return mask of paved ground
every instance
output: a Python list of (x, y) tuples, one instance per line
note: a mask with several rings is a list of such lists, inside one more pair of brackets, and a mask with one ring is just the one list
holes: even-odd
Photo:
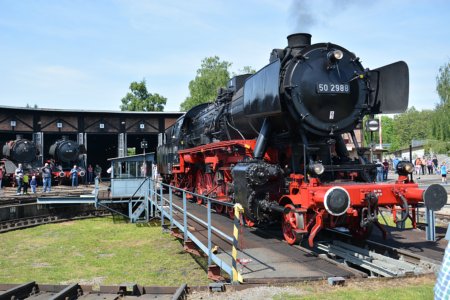
[[(238, 264), (238, 268), (247, 281), (262, 279), (281, 280), (306, 280), (327, 278), (333, 276), (338, 276), (349, 277), (354, 275), (353, 273), (322, 259), (293, 247), (289, 246), (283, 239), (281, 233), (281, 229), (278, 225), (276, 228), (263, 229), (253, 229), (243, 226), (240, 232), (238, 257), (242, 263)], [(232, 236), (233, 228), (233, 221), (227, 217), (212, 213), (211, 217), (212, 221), (212, 225), (231, 237)], [(216, 236), (213, 239), (213, 245), (217, 245), (219, 248), (218, 256), (231, 266), (231, 244), (223, 239)], [(191, 219), (189, 219), (189, 224), (195, 235), (202, 243), (207, 244), (207, 230)], [(188, 211), (199, 218), (206, 219), (206, 207), (195, 204), (188, 201), (187, 206)], [(174, 204), (182, 207), (182, 200), (175, 196), (173, 198)], [(182, 224), (182, 213), (178, 214), (178, 219)], [(275, 231), (276, 235), (270, 234), (270, 231)]]

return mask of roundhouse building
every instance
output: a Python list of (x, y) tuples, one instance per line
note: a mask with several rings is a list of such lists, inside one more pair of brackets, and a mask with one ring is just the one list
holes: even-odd
[(135, 148), (136, 154), (144, 153), (140, 143), (145, 139), (148, 145), (145, 152), (156, 152), (158, 133), (163, 133), (165, 128), (173, 124), (183, 113), (177, 112), (147, 112), (113, 111), (66, 110), (62, 109), (27, 108), (0, 106), (0, 142), (1, 148), (7, 141), (15, 140), (18, 133), (27, 139), (34, 141), (38, 148), (39, 154), (38, 160), (42, 163), (50, 158), (49, 149), (52, 144), (64, 136), (79, 143), (87, 149), (84, 158), (85, 166), (99, 164), (105, 171), (108, 167), (107, 158), (127, 156), (127, 148)]

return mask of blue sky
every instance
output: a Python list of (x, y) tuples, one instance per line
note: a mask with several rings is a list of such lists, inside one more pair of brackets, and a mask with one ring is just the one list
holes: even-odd
[(394, 0), (359, 1), (353, 0), (294, 0), (290, 1), (268, 0), (197, 0), (187, 1), (119, 0), (99, 1), (77, 0), (66, 1), (62, 0), (0, 0), (0, 105), (15, 106), (37, 105), (42, 108), (100, 110), (119, 110), (120, 100), (128, 91), (130, 82), (146, 79), (148, 90), (169, 98), (165, 111), (177, 111), (181, 102), (189, 95), (188, 84), (194, 78), (203, 58), (216, 55), (232, 64), (231, 71), (235, 72), (247, 65), (259, 69), (268, 63), (269, 55), (273, 48), (283, 48), (287, 45), (286, 36), (296, 32), (308, 32), (312, 34), (312, 42), (332, 42), (347, 48), (361, 58), (364, 67), (372, 69), (400, 60), (406, 61), (410, 69), (410, 105), (419, 109), (432, 108), (439, 100), (435, 87), (439, 67), (450, 61), (450, 1)]

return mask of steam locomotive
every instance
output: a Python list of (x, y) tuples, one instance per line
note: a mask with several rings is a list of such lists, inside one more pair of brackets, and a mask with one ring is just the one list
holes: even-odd
[[(158, 169), (165, 182), (220, 201), (240, 203), (243, 207), (246, 221), (251, 225), (281, 220), (284, 237), (291, 245), (307, 236), (311, 247), (317, 233), (323, 228), (346, 227), (356, 238), (367, 238), (373, 227), (379, 228), (386, 237), (386, 231), (378, 221), (379, 207), (390, 208), (395, 213), (400, 206), (403, 211), (402, 221), (410, 217), (415, 227), (415, 207), (423, 203), (432, 210), (440, 210), (448, 199), (445, 189), (439, 185), (432, 185), (424, 191), (412, 180), (413, 165), (408, 162), (400, 162), (397, 167), (398, 178), (395, 183), (375, 183), (376, 165), (365, 160), (364, 155), (368, 149), (359, 146), (354, 130), (363, 126), (363, 118), (368, 117), (371, 123), (375, 114), (403, 112), (408, 107), (409, 77), (407, 64), (401, 61), (373, 70), (365, 69), (356, 55), (339, 45), (328, 43), (311, 44), (311, 35), (301, 33), (288, 36), (288, 46), (283, 49), (274, 49), (270, 56), (270, 63), (255, 74), (236, 76), (230, 80), (227, 87), (220, 90), (214, 103), (201, 104), (190, 110), (167, 129), (157, 152)], [(356, 156), (351, 158), (342, 135), (349, 134), (356, 150)], [(225, 208), (215, 205), (218, 212)]]
[(20, 135), (18, 135), (15, 140), (8, 141), (3, 147), (3, 155), (11, 160), (15, 162), (22, 163), (30, 163), (34, 162), (37, 158), (38, 152), (36, 145), (31, 140), (25, 139)]
[(2, 164), (6, 172), (6, 179), (13, 182), (12, 178), (14, 174), (18, 164), (22, 164), (24, 169), (31, 175), (38, 175), (39, 172), (37, 164), (38, 164), (38, 160), (37, 160), (39, 153), (38, 149), (34, 142), (24, 138), (22, 135), (17, 135), (15, 140), (11, 140), (6, 142), (2, 150), (4, 158), (1, 161), (1, 165)]
[(62, 136), (62, 138), (51, 145), (49, 149), (49, 155), (55, 159), (51, 161), (52, 173), (54, 178), (66, 179), (70, 178), (70, 171), (75, 163), (78, 169), (78, 175), (82, 177), (85, 176), (85, 168), (79, 163), (82, 163), (82, 157), (79, 156), (85, 152), (84, 145), (80, 145), (76, 142), (71, 140), (66, 136)]

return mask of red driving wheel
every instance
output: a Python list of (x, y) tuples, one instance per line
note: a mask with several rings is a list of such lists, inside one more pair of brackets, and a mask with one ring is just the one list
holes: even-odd
[(297, 243), (300, 241), (301, 237), (294, 229), (298, 229), (298, 222), (299, 222), (297, 213), (295, 213), (295, 208), (292, 204), (288, 204), (284, 207), (289, 208), (291, 208), (289, 212), (283, 215), (282, 226), (283, 234), (285, 239), (288, 243), (292, 245)]

